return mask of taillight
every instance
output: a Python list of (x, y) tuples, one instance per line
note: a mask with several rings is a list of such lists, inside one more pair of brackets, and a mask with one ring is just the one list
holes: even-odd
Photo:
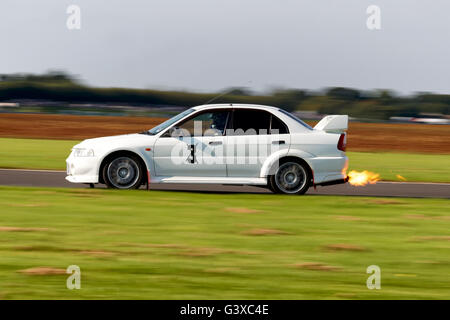
[(337, 148), (342, 151), (345, 151), (346, 149), (347, 140), (346, 133), (342, 133), (344, 134), (341, 134), (337, 145)]

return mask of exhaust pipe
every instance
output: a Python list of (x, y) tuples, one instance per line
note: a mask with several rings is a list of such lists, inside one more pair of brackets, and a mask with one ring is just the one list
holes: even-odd
[(348, 175), (346, 178), (342, 179), (334, 180), (321, 183), (315, 184), (318, 186), (325, 186), (341, 184), (347, 183), (349, 179)]

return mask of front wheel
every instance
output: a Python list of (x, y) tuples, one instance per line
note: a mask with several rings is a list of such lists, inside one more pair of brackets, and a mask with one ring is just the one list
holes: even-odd
[(103, 168), (103, 178), (106, 184), (109, 188), (124, 189), (137, 189), (140, 187), (143, 176), (143, 170), (139, 160), (135, 157), (126, 155), (128, 156), (118, 156), (109, 160)]
[(303, 194), (309, 189), (311, 177), (308, 169), (303, 164), (289, 161), (280, 164), (274, 175), (269, 177), (269, 186), (272, 191), (276, 193), (291, 194)]

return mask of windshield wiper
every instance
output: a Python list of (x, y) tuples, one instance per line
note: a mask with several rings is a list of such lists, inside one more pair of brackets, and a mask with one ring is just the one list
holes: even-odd
[(155, 134), (153, 134), (148, 130), (144, 131), (138, 133), (140, 134), (153, 135)]

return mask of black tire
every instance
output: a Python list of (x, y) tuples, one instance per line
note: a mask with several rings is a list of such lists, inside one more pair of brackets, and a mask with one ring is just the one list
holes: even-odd
[(119, 154), (108, 159), (103, 168), (102, 173), (103, 179), (108, 188), (121, 189), (137, 189), (141, 186), (145, 173), (141, 160), (136, 156), (128, 154)]
[(268, 185), (269, 189), (275, 193), (286, 194), (296, 194), (298, 195), (303, 194), (310, 188), (311, 174), (309, 168), (305, 164), (298, 161), (290, 160), (280, 162), (280, 163), (274, 174), (268, 177)]
[(270, 176), (268, 176), (267, 188), (272, 192), (275, 193), (279, 193), (275, 187), (273, 185), (274, 181), (273, 178), (274, 176), (272, 175)]

